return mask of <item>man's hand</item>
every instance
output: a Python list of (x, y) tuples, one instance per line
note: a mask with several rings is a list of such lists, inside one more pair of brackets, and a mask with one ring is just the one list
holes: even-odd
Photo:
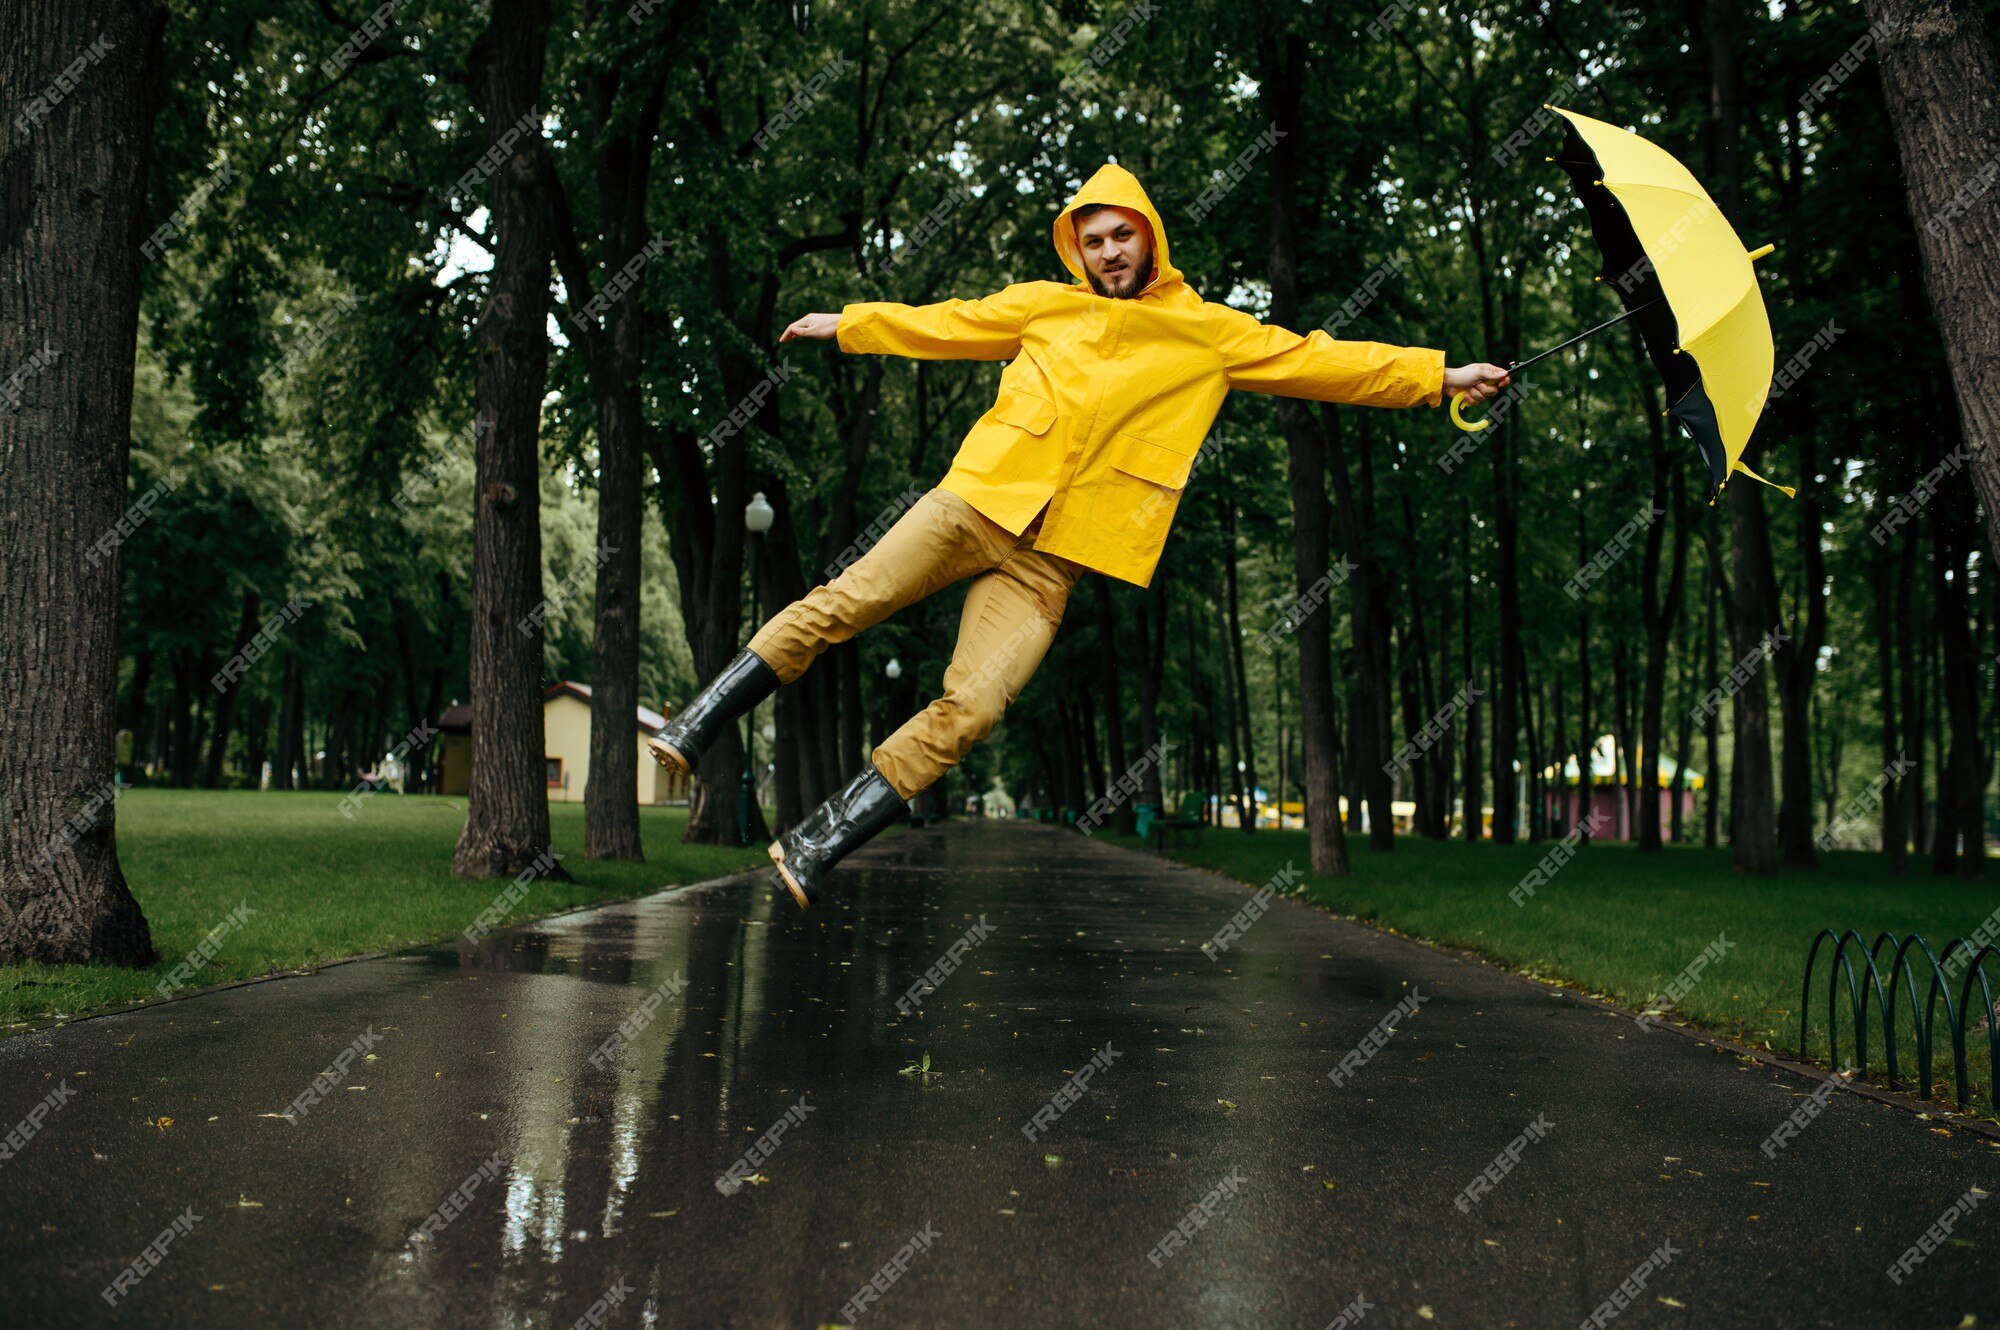
[(1478, 404), (1498, 395), (1500, 389), (1511, 382), (1507, 369), (1490, 363), (1475, 362), (1459, 367), (1447, 367), (1444, 373), (1444, 388), (1447, 396), (1463, 391), (1465, 406)]
[(784, 330), (779, 340), (781, 344), (795, 338), (831, 339), (835, 337), (841, 316), (837, 313), (811, 313), (795, 321)]

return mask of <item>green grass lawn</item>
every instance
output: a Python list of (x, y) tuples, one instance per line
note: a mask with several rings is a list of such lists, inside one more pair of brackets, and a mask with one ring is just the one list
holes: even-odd
[[(455, 937), (481, 915), (513, 880), (463, 881), (449, 874), (450, 857), (464, 820), (464, 799), (381, 794), (363, 802), (350, 821), (338, 811), (342, 793), (135, 789), (117, 801), (118, 840), (124, 873), (147, 918), (160, 962), (144, 970), (89, 966), (0, 966), (0, 1030), (32, 1020), (159, 998), (154, 988), (242, 903), (255, 913), (219, 937), (215, 955), (196, 975), (194, 987), (303, 967), (347, 956)], [(512, 922), (709, 878), (767, 862), (763, 846), (731, 848), (682, 844), (685, 809), (641, 810), (645, 864), (584, 860), (582, 805), (551, 805), (555, 849), (575, 883), (536, 880), (505, 917)]]
[[(1305, 877), (1307, 897), (1337, 913), (1438, 943), (1468, 948), (1531, 976), (1565, 982), (1633, 1009), (1648, 1010), (1702, 950), (1721, 938), (1732, 944), (1671, 1008), (1679, 1018), (1791, 1057), (1796, 1051), (1803, 966), (1813, 938), (1821, 927), (1856, 930), (1871, 944), (1878, 932), (1919, 933), (1939, 952), (1952, 937), (1972, 934), (2000, 905), (2000, 883), (1971, 884), (1934, 876), (1918, 861), (1905, 879), (1890, 878), (1878, 853), (1825, 853), (1821, 869), (1756, 880), (1732, 872), (1728, 852), (1679, 847), (1644, 857), (1629, 845), (1604, 843), (1581, 851), (1519, 906), (1509, 895), (1554, 844), (1501, 846), (1399, 839), (1392, 854), (1372, 853), (1363, 839), (1350, 837), (1351, 877)], [(1304, 831), (1209, 829), (1198, 846), (1190, 836), (1172, 856), (1252, 885), (1271, 880), (1289, 862), (1304, 874), (1310, 859)], [(1813, 983), (1810, 1056), (1825, 1060), (1829, 946), (1822, 948)], [(1984, 1032), (1968, 1042), (1968, 1072), (1977, 1107), (1989, 1113)], [(1916, 1076), (1907, 997), (1897, 1005), (1899, 1068), (1909, 1081)], [(1936, 1041), (1938, 1085), (1949, 1095), (1951, 1047), (1940, 1004)], [(1852, 1061), (1853, 1045), (1844, 984), (1841, 999), (1842, 1062)], [(1870, 1079), (1882, 1068), (1879, 1015), (1871, 1015)], [(2000, 990), (2000, 962), (1988, 961), (1985, 972)], [(1920, 973), (1917, 994), (1928, 994), (1929, 975)], [(1879, 963), (1887, 982), (1891, 948)], [(1857, 982), (1867, 984), (1865, 968), (1856, 962)]]

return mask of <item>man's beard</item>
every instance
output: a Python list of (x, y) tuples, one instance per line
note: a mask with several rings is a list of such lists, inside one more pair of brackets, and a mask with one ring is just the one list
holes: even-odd
[(1153, 275), (1153, 261), (1150, 252), (1143, 262), (1129, 270), (1136, 278), (1129, 294), (1122, 296), (1114, 295), (1106, 289), (1096, 273), (1086, 268), (1086, 273), (1092, 287), (1097, 294), (1113, 298), (1135, 298), (1145, 290)]

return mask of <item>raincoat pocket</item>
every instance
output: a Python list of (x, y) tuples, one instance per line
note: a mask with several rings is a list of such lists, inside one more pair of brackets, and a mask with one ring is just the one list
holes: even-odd
[(1049, 433), (1059, 414), (1055, 402), (1004, 384), (994, 406), (966, 435), (953, 461), (953, 468), (983, 486), (1002, 487), (1031, 477), (1048, 468), (1050, 461), (1045, 451), (1051, 444)]
[(1054, 402), (1017, 388), (1003, 386), (993, 409), (994, 418), (1003, 423), (1015, 426), (1037, 436), (1044, 434), (1056, 418), (1057, 410)]
[(1163, 539), (1193, 465), (1193, 455), (1129, 434), (1113, 434), (1103, 454), (1110, 468), (1098, 481), (1091, 511), (1094, 520), (1115, 530)]

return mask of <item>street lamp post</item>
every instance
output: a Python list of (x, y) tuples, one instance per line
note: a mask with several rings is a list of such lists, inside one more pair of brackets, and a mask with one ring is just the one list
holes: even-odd
[[(898, 658), (892, 657), (886, 664), (884, 668), (884, 674), (893, 685), (902, 675), (903, 669)], [(920, 823), (921, 819), (917, 815), (916, 804), (906, 802), (912, 819)]]
[[(750, 564), (750, 620), (755, 624), (760, 613), (758, 538), (772, 528), (776, 512), (760, 490), (745, 507), (744, 520), (747, 533), (746, 554)], [(754, 706), (744, 716), (744, 762), (739, 804), (739, 842), (747, 845), (750, 840), (750, 810), (756, 795), (755, 777)]]

